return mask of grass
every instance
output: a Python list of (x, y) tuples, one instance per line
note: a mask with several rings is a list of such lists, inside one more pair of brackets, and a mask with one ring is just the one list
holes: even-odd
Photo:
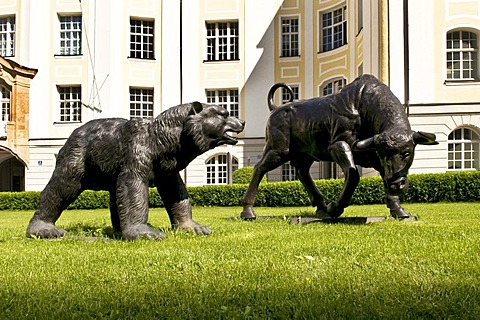
[[(163, 209), (151, 209), (150, 223), (166, 231), (167, 239), (160, 241), (143, 240), (132, 242), (119, 240), (111, 233), (108, 210), (75, 210), (64, 212), (57, 225), (68, 230), (68, 236), (60, 240), (35, 240), (24, 237), (25, 228), (33, 212), (0, 211), (0, 319), (186, 319), (193, 318), (216, 319), (350, 319), (452, 318), (459, 319), (480, 319), (480, 220), (478, 215), (480, 203), (451, 203), (447, 204), (410, 204), (405, 207), (420, 220), (411, 222), (390, 220), (368, 225), (327, 224), (289, 225), (289, 217), (313, 213), (313, 208), (257, 208), (257, 215), (277, 218), (245, 222), (231, 218), (239, 215), (240, 208), (194, 208), (194, 219), (213, 228), (214, 234), (206, 237), (170, 231), (167, 216)], [(348, 207), (344, 216), (387, 215), (387, 209), (382, 205)]]

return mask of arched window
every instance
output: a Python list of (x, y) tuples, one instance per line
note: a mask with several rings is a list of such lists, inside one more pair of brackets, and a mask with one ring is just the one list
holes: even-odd
[(327, 83), (321, 87), (321, 90), (319, 94), (321, 96), (327, 96), (327, 95), (339, 92), (346, 84), (346, 79), (342, 78), (340, 78)]
[(446, 56), (447, 80), (471, 80), (478, 79), (478, 46), (477, 35), (476, 33), (464, 30), (448, 31), (446, 38)]
[[(343, 177), (343, 172), (340, 167), (336, 164), (332, 162), (320, 161), (320, 170), (319, 175), (321, 179), (326, 179), (339, 178)], [(320, 87), (320, 91), (319, 96), (327, 96), (331, 94), (338, 93), (346, 84), (346, 78), (338, 78), (334, 80), (327, 83)]]
[(470, 170), (474, 169), (479, 170), (479, 156), (480, 138), (478, 133), (469, 128), (458, 128), (449, 134), (448, 139), (448, 170)]
[(216, 184), (224, 184), (231, 183), (232, 177), (232, 173), (238, 169), (238, 159), (234, 157), (229, 154), (220, 154), (213, 157), (206, 161), (206, 183), (211, 185)]

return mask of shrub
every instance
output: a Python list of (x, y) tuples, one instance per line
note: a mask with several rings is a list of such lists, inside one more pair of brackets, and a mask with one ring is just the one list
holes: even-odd
[[(480, 201), (480, 171), (466, 171), (462, 172), (451, 172), (439, 174), (418, 174), (409, 176), (410, 186), (407, 192), (401, 197), (403, 202), (417, 203), (434, 202), (467, 202)], [(271, 207), (284, 206), (305, 206), (311, 204), (308, 194), (299, 181), (261, 183), (257, 193), (256, 206), (267, 206)], [(247, 184), (234, 184), (230, 185), (223, 185), (188, 187), (191, 203), (196, 206), (238, 206), (242, 204), (243, 196), (247, 188)], [(363, 177), (360, 181), (353, 196), (352, 203), (357, 205), (385, 203), (385, 196), (383, 183), (380, 177)], [(39, 192), (0, 192), (0, 210), (35, 210), (38, 205)], [(107, 208), (109, 204), (109, 193), (104, 191), (84, 191), (74, 203), (70, 205), (68, 209), (86, 209)], [(327, 203), (335, 199), (342, 190), (344, 179), (332, 179), (330, 180), (317, 180), (315, 183), (324, 196)], [(164, 202), (153, 187), (149, 192), (149, 207), (162, 207)]]
[[(241, 168), (234, 171), (232, 175), (232, 180), (233, 184), (248, 184), (250, 181), (253, 174), (253, 167), (251, 166), (247, 166), (242, 168)], [(262, 178), (261, 183), (267, 182), (267, 177), (266, 175)]]

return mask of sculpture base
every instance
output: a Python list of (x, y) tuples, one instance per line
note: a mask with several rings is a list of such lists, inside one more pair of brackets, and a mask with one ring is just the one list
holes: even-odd
[[(382, 216), (353, 217), (326, 218), (310, 217), (304, 217), (298, 216), (300, 217), (294, 217), (290, 219), (290, 224), (301, 224), (318, 223), (318, 222), (331, 224), (335, 224), (339, 223), (344, 224), (367, 224), (376, 223), (384, 221), (388, 219), (388, 217)], [(413, 221), (417, 220), (417, 216), (410, 216), (400, 220), (407, 221)]]

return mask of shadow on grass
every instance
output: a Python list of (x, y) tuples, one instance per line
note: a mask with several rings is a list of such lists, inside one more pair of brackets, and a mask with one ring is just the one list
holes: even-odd
[(113, 227), (109, 226), (100, 227), (96, 225), (78, 223), (78, 224), (68, 226), (63, 229), (67, 231), (66, 238), (74, 238), (97, 239), (104, 239), (121, 240), (122, 238), (121, 232), (118, 232), (113, 229)]

